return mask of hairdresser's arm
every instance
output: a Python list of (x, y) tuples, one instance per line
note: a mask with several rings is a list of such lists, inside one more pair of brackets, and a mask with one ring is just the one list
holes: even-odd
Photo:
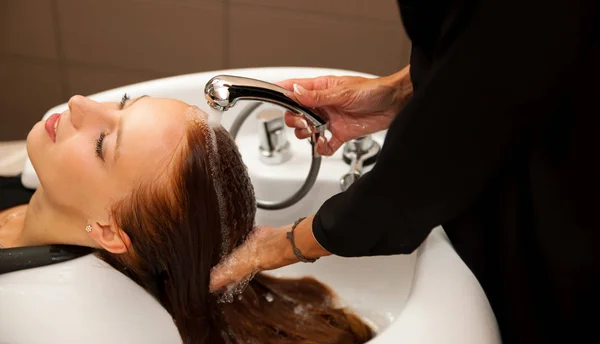
[[(257, 272), (271, 270), (288, 265), (299, 262), (294, 252), (290, 241), (287, 237), (287, 233), (291, 231), (291, 225), (276, 228), (270, 227), (260, 227), (254, 230), (244, 244), (236, 249), (222, 262), (212, 270), (210, 290), (216, 291), (227, 285), (240, 281), (245, 277)], [(306, 258), (317, 258), (330, 255), (315, 239), (312, 229), (313, 215), (301, 221), (294, 230), (294, 241), (296, 246)]]
[(438, 62), (389, 129), (383, 149), (373, 170), (358, 180), (348, 190), (329, 199), (318, 211), (313, 222), (313, 231), (320, 244), (333, 254), (349, 257), (412, 253), (425, 240), (432, 228), (453, 219), (472, 205), (526, 137), (535, 123), (554, 112), (564, 86), (569, 84), (578, 67), (578, 61), (586, 51), (592, 38), (594, 8), (598, 9), (597, 0), (564, 0), (548, 1), (526, 0), (490, 0), (480, 2), (473, 15), (472, 21), (462, 34), (448, 49), (447, 54)]

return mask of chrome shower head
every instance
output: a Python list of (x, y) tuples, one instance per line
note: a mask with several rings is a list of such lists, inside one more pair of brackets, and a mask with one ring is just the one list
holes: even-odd
[(307, 122), (314, 132), (321, 134), (325, 131), (327, 124), (323, 116), (315, 109), (311, 109), (300, 104), (285, 95), (287, 90), (274, 84), (250, 78), (227, 75), (218, 75), (209, 80), (206, 85), (204, 92), (209, 106), (217, 110), (225, 111), (235, 105), (238, 100), (255, 100), (275, 104), (283, 107), (305, 118)]

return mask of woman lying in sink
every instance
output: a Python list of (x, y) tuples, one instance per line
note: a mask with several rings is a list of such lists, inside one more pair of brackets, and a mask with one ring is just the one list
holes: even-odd
[[(120, 103), (99, 103), (76, 95), (68, 103), (69, 109), (36, 124), (27, 137), (28, 154), (41, 183), (27, 204), (13, 206), (0, 210), (0, 245), (5, 248), (61, 244), (92, 247), (98, 256), (132, 279), (155, 297), (172, 316), (184, 343), (224, 343), (235, 342), (280, 343), (364, 343), (373, 337), (371, 329), (354, 315), (333, 303), (332, 294), (325, 286), (312, 279), (286, 280), (257, 274), (238, 299), (222, 301), (209, 292), (209, 275), (212, 267), (244, 240), (254, 226), (255, 200), (250, 179), (232, 138), (222, 127), (212, 127), (207, 124), (205, 113), (181, 101), (143, 97), (129, 100), (125, 95)], [(281, 252), (293, 258), (293, 252)]]

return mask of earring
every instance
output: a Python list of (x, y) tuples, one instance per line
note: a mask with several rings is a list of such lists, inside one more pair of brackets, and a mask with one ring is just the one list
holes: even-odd
[(90, 233), (92, 230), (92, 226), (88, 224), (89, 225), (86, 225), (85, 229), (87, 233)]

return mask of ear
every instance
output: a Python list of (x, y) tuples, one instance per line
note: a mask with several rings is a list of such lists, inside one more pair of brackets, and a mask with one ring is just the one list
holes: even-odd
[(91, 223), (92, 229), (88, 234), (96, 243), (109, 252), (117, 254), (125, 253), (131, 246), (131, 242), (129, 236), (113, 222), (109, 220), (107, 223), (101, 223), (93, 221), (87, 223)]

